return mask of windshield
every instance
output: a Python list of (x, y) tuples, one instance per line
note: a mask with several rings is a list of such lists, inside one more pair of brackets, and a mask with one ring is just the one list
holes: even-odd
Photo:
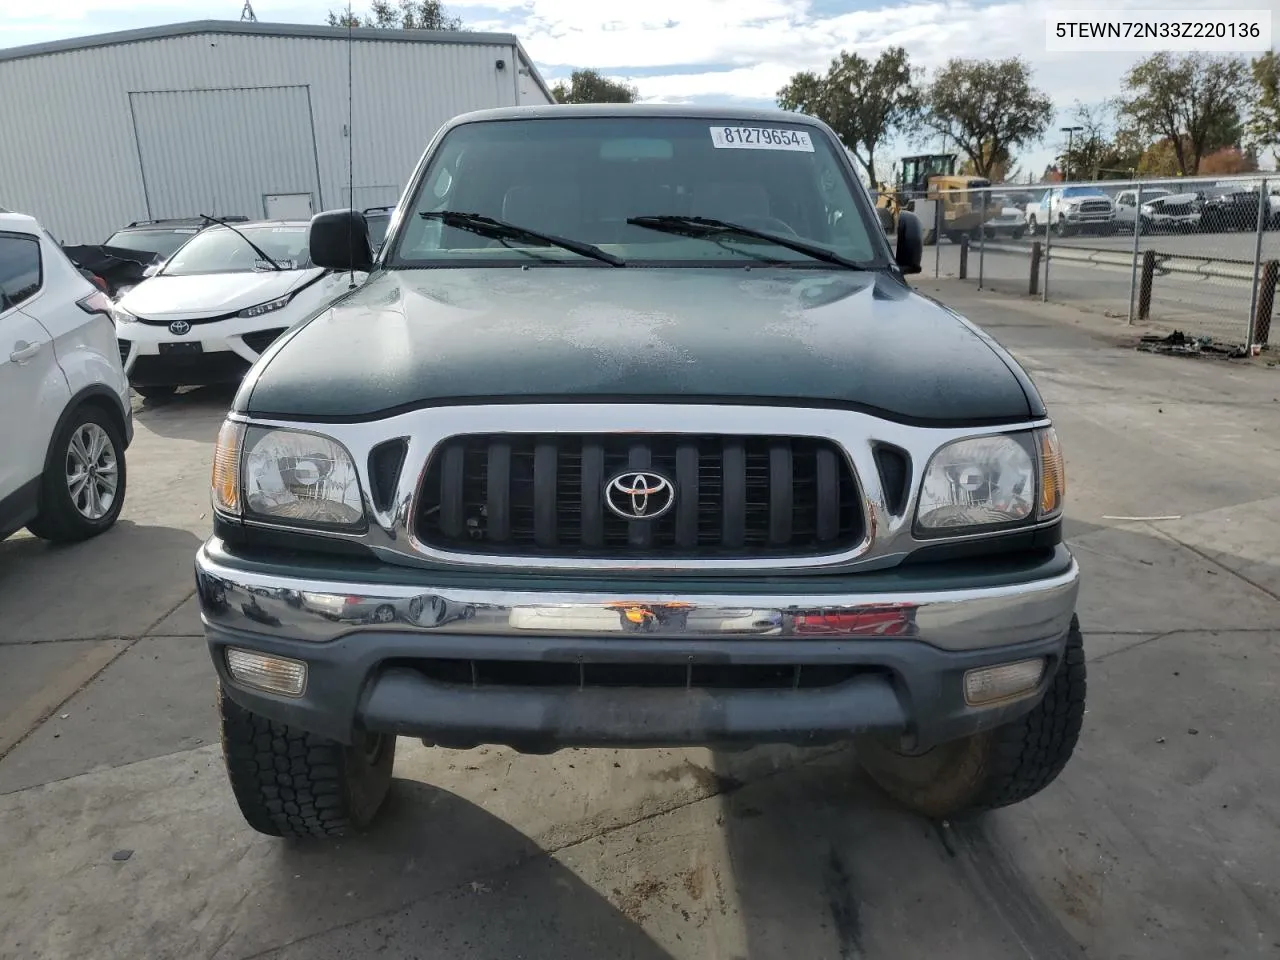
[(1096, 187), (1068, 187), (1063, 190), (1063, 197), (1105, 197), (1108, 195), (1104, 191)]
[(287, 224), (269, 224), (235, 225), (244, 238), (228, 227), (214, 226), (201, 232), (171, 257), (161, 273), (166, 276), (182, 276), (230, 273), (269, 272), (276, 269), (261, 257), (245, 239), (246, 236), (284, 270), (309, 269), (312, 265), (309, 254), (308, 237), (309, 225), (305, 223)]
[(536, 266), (539, 262), (605, 266), (579, 253), (507, 238), (495, 239), (420, 215), (435, 210), (476, 214), (549, 235), (592, 244), (632, 264), (697, 265), (759, 263), (762, 258), (797, 267), (821, 267), (814, 257), (761, 240), (738, 236), (686, 236), (627, 223), (629, 217), (694, 216), (721, 220), (813, 244), (859, 263), (884, 259), (883, 238), (869, 228), (868, 214), (856, 202), (851, 174), (841, 147), (811, 128), (784, 122), (755, 127), (685, 117), (611, 117), (476, 122), (451, 129), (434, 153), (385, 262), (390, 266), (420, 266), (462, 262)]
[(163, 230), (120, 230), (106, 241), (105, 245), (125, 249), (156, 254), (162, 259), (170, 256), (180, 247), (198, 233), (199, 229), (195, 227), (188, 227)]

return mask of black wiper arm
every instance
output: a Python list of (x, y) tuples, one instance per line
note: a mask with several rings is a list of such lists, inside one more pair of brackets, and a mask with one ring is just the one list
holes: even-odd
[(540, 245), (557, 247), (619, 267), (627, 265), (624, 260), (589, 243), (560, 237), (474, 213), (451, 211), (422, 211), (418, 215), (425, 219), (438, 220), (446, 225), (495, 239), (519, 240)]
[(626, 220), (628, 224), (664, 232), (692, 237), (723, 237), (727, 235), (734, 235), (763, 240), (808, 256), (849, 269), (866, 270), (865, 266), (819, 245), (718, 219), (679, 215), (634, 216)]
[(267, 262), (277, 271), (283, 271), (284, 268), (277, 263), (246, 235), (231, 224), (222, 219), (202, 214), (200, 216), (207, 221), (219, 224), (230, 229), (238, 235), (257, 253), (259, 257)]

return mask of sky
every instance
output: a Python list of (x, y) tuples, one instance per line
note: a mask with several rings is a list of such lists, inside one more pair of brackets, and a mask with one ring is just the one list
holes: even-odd
[[(1125, 70), (1142, 54), (1046, 52), (1045, 31), (1046, 0), (911, 0), (893, 5), (880, 0), (552, 0), (487, 0), (446, 4), (471, 29), (516, 33), (549, 85), (577, 68), (590, 67), (637, 86), (641, 100), (774, 107), (777, 91), (799, 70), (822, 70), (842, 48), (873, 58), (887, 46), (904, 45), (914, 64), (931, 71), (952, 56), (995, 58), (1022, 56), (1033, 66), (1035, 85), (1051, 95), (1059, 112), (1045, 141), (1018, 152), (1020, 167), (1037, 175), (1064, 147), (1059, 127), (1072, 123), (1073, 103), (1095, 104), (1118, 93)], [(239, 19), (244, 0), (60, 0), (46, 11), (29, 0), (0, 0), (0, 47), (199, 19)], [(1280, 0), (1167, 0), (1157, 4), (1135, 0), (1070, 0), (1070, 8), (1114, 11), (1244, 9), (1280, 10)], [(256, 0), (252, 5), (260, 22), (323, 23), (332, 4), (302, 0)], [(941, 142), (892, 143), (881, 157), (938, 150)]]

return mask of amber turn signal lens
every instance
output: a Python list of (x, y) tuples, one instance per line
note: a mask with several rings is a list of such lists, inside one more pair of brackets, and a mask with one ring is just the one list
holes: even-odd
[(218, 435), (214, 453), (212, 476), (212, 502), (215, 509), (225, 514), (239, 515), (242, 508), (239, 483), (241, 449), (245, 429), (243, 424), (228, 420), (223, 423)]
[(1049, 519), (1061, 513), (1065, 499), (1066, 488), (1065, 465), (1058, 437), (1053, 427), (1047, 427), (1038, 432), (1038, 445), (1040, 457), (1041, 493), (1040, 500), (1040, 518)]

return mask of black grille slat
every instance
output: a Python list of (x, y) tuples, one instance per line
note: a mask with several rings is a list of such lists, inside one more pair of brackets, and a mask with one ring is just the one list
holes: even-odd
[(511, 536), (511, 444), (503, 439), (489, 444), (487, 460), (487, 499), (484, 505), (486, 520), (485, 530), (488, 538), (498, 542), (506, 541)]
[(605, 481), (604, 468), (604, 447), (598, 442), (583, 443), (581, 457), (580, 525), (580, 539), (583, 546), (591, 548), (602, 546), (604, 541), (604, 506), (602, 497), (599, 493)]
[(794, 487), (792, 449), (789, 442), (783, 440), (771, 444), (769, 454), (769, 501), (770, 505), (769, 526), (769, 542), (775, 546), (787, 544), (791, 540)]
[(534, 450), (534, 540), (539, 547), (551, 547), (557, 544), (557, 503), (558, 452), (556, 445), (550, 442), (537, 443)]
[(699, 450), (696, 444), (685, 442), (677, 446), (675, 480), (678, 492), (675, 510), (675, 546), (685, 550), (691, 550), (697, 546), (699, 530), (700, 490)]
[(459, 445), (449, 445), (445, 450), (442, 459), (442, 472), (440, 498), (440, 529), (450, 539), (461, 539), (466, 532), (464, 505), (465, 469), (465, 449)]
[[(651, 548), (654, 544), (654, 538), (655, 528), (653, 522), (648, 520), (637, 520), (629, 523), (627, 537), (629, 545), (635, 547), (643, 549)], [(630, 470), (642, 471), (652, 468), (652, 453), (649, 447), (642, 443), (633, 443), (629, 450), (627, 466)]]
[(838, 536), (840, 515), (839, 465), (834, 451), (827, 449), (817, 450), (816, 463), (815, 503), (816, 511), (816, 535), (818, 540), (824, 542), (832, 540)]
[[(430, 458), (415, 505), (414, 534), (428, 546), (454, 551), (535, 557), (541, 555), (628, 559), (651, 558), (723, 560), (829, 554), (861, 543), (865, 525), (863, 499), (849, 461), (834, 443), (817, 438), (664, 434), (565, 434), (549, 433), (462, 436), (445, 441)], [(675, 504), (654, 518), (634, 521), (606, 506), (605, 483), (621, 476), (629, 481), (636, 472), (652, 472), (674, 484)], [(615, 490), (614, 502), (625, 511), (627, 496)]]
[(722, 474), (721, 504), (722, 508), (722, 542), (725, 547), (735, 549), (743, 547), (746, 539), (747, 489), (747, 471), (745, 446), (740, 439), (726, 439), (723, 443), (721, 460)]

